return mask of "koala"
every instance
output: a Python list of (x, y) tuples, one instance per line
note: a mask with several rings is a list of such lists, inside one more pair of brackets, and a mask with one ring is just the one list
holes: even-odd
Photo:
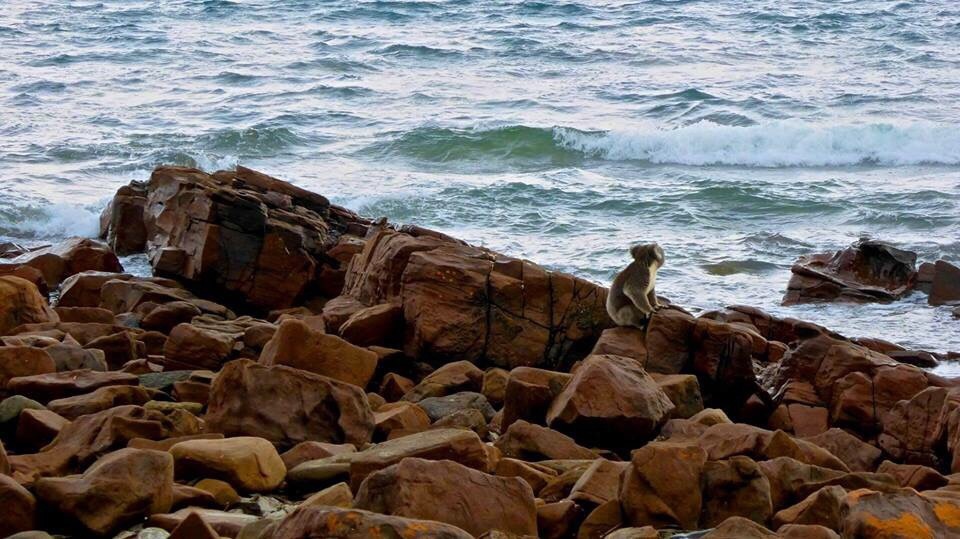
[(630, 250), (633, 261), (615, 277), (607, 298), (606, 307), (609, 315), (617, 325), (644, 328), (651, 314), (661, 308), (655, 293), (656, 272), (664, 264), (664, 252), (657, 243), (635, 245)]

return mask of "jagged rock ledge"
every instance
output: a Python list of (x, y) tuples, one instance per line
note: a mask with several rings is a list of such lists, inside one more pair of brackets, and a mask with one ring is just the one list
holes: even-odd
[[(160, 167), (147, 182), (122, 187), (102, 217), (104, 243), (81, 238), (36, 251), (6, 245), (0, 257), (0, 499), (5, 500), (0, 536), (36, 529), (79, 537), (274, 538), (401, 536), (426, 538), (513, 537), (650, 538), (676, 530), (714, 529), (704, 537), (947, 537), (960, 533), (960, 388), (914, 365), (934, 358), (876, 339), (850, 340), (820, 326), (740, 306), (693, 316), (676, 305), (655, 313), (647, 331), (613, 327), (604, 311), (605, 289), (585, 280), (464, 243), (434, 231), (367, 220), (303, 189), (245, 168), (208, 174), (188, 168)], [(140, 278), (122, 272), (117, 255), (145, 251), (156, 275)], [(54, 308), (44, 298), (48, 289), (58, 293)]]

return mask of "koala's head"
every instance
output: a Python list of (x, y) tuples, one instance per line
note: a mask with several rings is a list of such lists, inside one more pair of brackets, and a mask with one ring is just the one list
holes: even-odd
[(633, 246), (630, 250), (631, 255), (636, 262), (645, 265), (651, 265), (662, 266), (664, 262), (664, 253), (661, 247), (656, 243), (650, 243), (648, 244), (641, 244)]

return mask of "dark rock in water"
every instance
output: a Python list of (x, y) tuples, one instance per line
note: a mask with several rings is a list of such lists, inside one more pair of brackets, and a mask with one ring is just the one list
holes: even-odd
[(934, 368), (940, 363), (935, 356), (929, 352), (918, 350), (902, 350), (900, 351), (892, 351), (886, 352), (886, 355), (900, 362), (909, 364), (923, 368)]
[(783, 301), (783, 305), (835, 301), (858, 302), (887, 302), (900, 299), (914, 288), (917, 278), (915, 253), (899, 249), (883, 242), (872, 240), (861, 240), (852, 246), (832, 254), (824, 253), (809, 255), (800, 258), (791, 269), (793, 274)]
[(147, 186), (142, 182), (135, 181), (128, 185), (121, 187), (102, 214), (100, 220), (100, 230), (101, 236), (116, 253), (121, 256), (144, 251), (147, 239), (147, 232), (144, 220), (144, 212), (147, 202)]
[(330, 205), (326, 198), (244, 167), (211, 175), (195, 169), (179, 167), (160, 167), (154, 171), (145, 188), (145, 200), (141, 203), (137, 186), (131, 186), (130, 194), (120, 193), (104, 217), (106, 237), (125, 250), (139, 247), (138, 230), (128, 239), (118, 230), (121, 223), (136, 222), (141, 214), (146, 238), (144, 244), (155, 272), (184, 280), (193, 287), (236, 304), (246, 304), (262, 311), (291, 307), (318, 286), (316, 280), (326, 266), (339, 267), (339, 262), (325, 254), (345, 234), (364, 234), (367, 222), (346, 210)]
[(960, 302), (960, 268), (945, 261), (940, 260), (935, 263), (933, 276), (928, 301), (930, 305), (942, 305)]

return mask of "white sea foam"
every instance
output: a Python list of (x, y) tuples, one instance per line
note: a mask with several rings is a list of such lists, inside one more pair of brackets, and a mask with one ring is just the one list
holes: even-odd
[(922, 122), (907, 124), (886, 123), (822, 125), (791, 121), (780, 121), (747, 127), (725, 126), (706, 121), (670, 130), (651, 128), (589, 132), (559, 127), (554, 129), (554, 137), (559, 145), (597, 157), (613, 160), (639, 160), (662, 164), (703, 165), (735, 165), (761, 167), (815, 166), (837, 166), (867, 164), (886, 165), (918, 165), (923, 164), (960, 165), (960, 124), (942, 124)]
[(0, 236), (6, 236), (14, 238), (37, 239), (52, 239), (70, 236), (95, 237), (99, 234), (99, 211), (96, 207), (62, 203), (55, 203), (42, 206), (27, 206), (6, 212), (0, 213)]

